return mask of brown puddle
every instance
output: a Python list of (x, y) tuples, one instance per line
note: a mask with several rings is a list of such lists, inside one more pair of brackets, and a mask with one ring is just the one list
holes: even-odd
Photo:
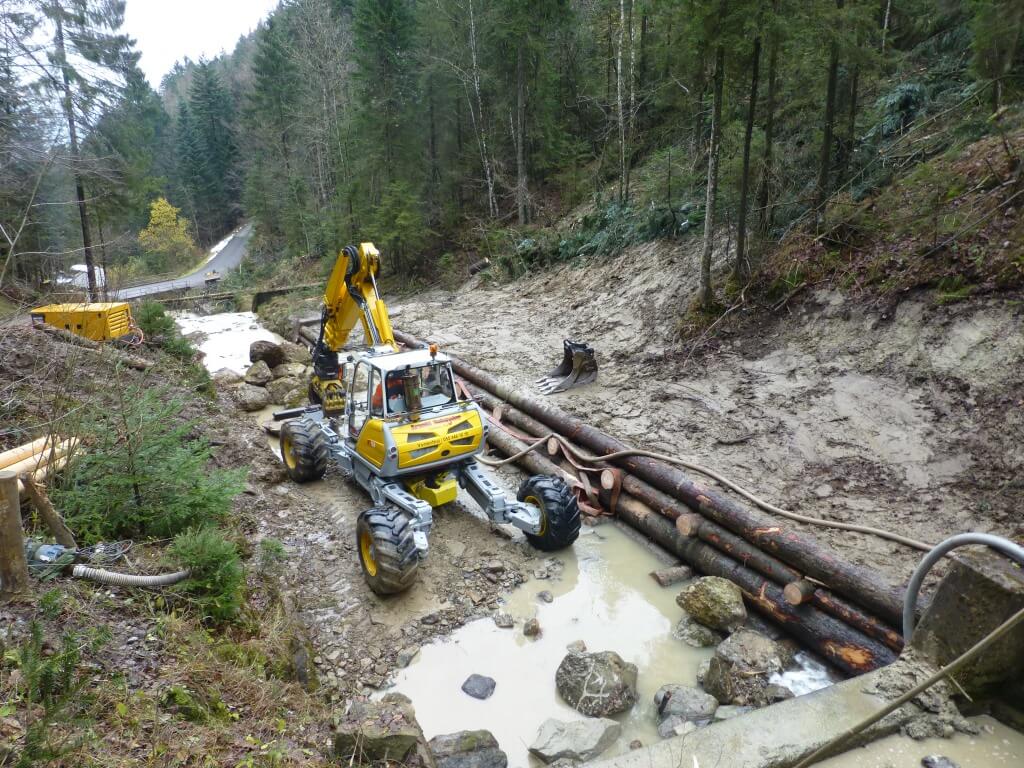
[[(679, 615), (674, 588), (660, 588), (648, 573), (664, 565), (654, 555), (613, 525), (584, 529), (573, 550), (555, 555), (565, 565), (560, 579), (530, 580), (510, 595), (505, 610), (517, 620), (514, 629), (499, 629), (490, 618), (471, 622), (441, 642), (424, 646), (411, 666), (396, 676), (394, 689), (412, 698), (420, 723), (427, 737), (477, 728), (490, 729), (508, 755), (511, 768), (539, 763), (526, 752), (545, 718), (574, 720), (583, 718), (558, 698), (554, 683), (556, 669), (567, 652), (566, 645), (581, 639), (591, 651), (612, 650), (639, 667), (638, 701), (631, 711), (617, 717), (624, 733), (605, 756), (623, 753), (634, 738), (648, 745), (658, 740), (653, 695), (664, 683), (694, 684), (699, 663), (711, 655), (711, 649), (693, 649), (671, 635)], [(490, 676), (497, 682), (494, 694), (483, 702), (462, 693), (460, 686), (472, 672)], [(527, 639), (522, 632), (523, 620), (537, 617), (543, 632), (539, 639)], [(539, 591), (549, 590), (555, 598), (549, 605), (536, 597)]]

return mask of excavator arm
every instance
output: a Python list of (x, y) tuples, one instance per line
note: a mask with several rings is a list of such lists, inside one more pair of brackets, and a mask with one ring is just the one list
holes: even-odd
[(380, 254), (372, 243), (361, 243), (358, 247), (350, 245), (343, 249), (335, 264), (325, 290), (319, 336), (313, 352), (314, 372), (310, 389), (311, 399), (320, 402), (326, 414), (339, 413), (344, 409), (344, 387), (338, 353), (348, 340), (357, 322), (362, 324), (366, 345), (373, 347), (389, 346), (397, 349), (387, 309), (377, 290), (376, 277), (380, 268)]
[(375, 279), (380, 267), (380, 254), (372, 243), (363, 243), (358, 246), (346, 246), (337, 259), (325, 291), (322, 324), (322, 340), (328, 349), (337, 352), (346, 342), (357, 321), (362, 324), (366, 342), (369, 346), (390, 346), (397, 350), (387, 309), (378, 292)]

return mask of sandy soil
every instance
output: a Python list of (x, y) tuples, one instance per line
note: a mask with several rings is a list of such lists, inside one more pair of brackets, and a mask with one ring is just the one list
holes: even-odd
[[(653, 243), (631, 249), (615, 260), (583, 261), (500, 286), (475, 279), (457, 294), (437, 292), (400, 303), (394, 314), (395, 327), (442, 342), (444, 348), (526, 389), (560, 359), (562, 338), (588, 341), (596, 348), (601, 371), (597, 384), (552, 396), (550, 400), (633, 445), (683, 454), (716, 468), (767, 499), (805, 514), (884, 527), (930, 542), (968, 530), (1021, 536), (1024, 452), (1024, 311), (1019, 301), (993, 297), (940, 307), (927, 295), (907, 295), (885, 303), (850, 300), (831, 290), (805, 291), (779, 311), (741, 307), (699, 343), (679, 342), (674, 330), (696, 289), (696, 248)], [(906, 581), (920, 553), (877, 538), (833, 529), (806, 529), (839, 550), (846, 558)]]

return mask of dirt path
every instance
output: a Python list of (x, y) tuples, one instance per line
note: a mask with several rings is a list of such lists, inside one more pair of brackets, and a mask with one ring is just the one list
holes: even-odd
[[(442, 342), (445, 348), (526, 389), (558, 361), (563, 337), (587, 341), (596, 348), (602, 372), (596, 385), (553, 396), (551, 401), (635, 445), (693, 456), (772, 501), (806, 514), (885, 527), (931, 542), (968, 529), (1020, 536), (1024, 457), (1024, 321), (1019, 303), (985, 298), (942, 307), (924, 297), (907, 297), (893, 309), (856, 303), (832, 291), (809, 292), (777, 315), (735, 312), (735, 323), (695, 353), (673, 340), (674, 326), (694, 292), (693, 282), (675, 276), (696, 273), (695, 253), (657, 243), (635, 248), (612, 261), (578, 263), (505, 285), (471, 284), (457, 294), (435, 293), (399, 305), (395, 326)], [(829, 542), (848, 558), (905, 581), (920, 555), (916, 551), (869, 536), (815, 527), (812, 534)]]

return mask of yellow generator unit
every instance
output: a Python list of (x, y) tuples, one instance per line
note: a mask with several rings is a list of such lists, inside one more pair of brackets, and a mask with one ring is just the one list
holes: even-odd
[(130, 333), (134, 325), (128, 302), (109, 302), (103, 303), (55, 304), (36, 308), (31, 311), (32, 324), (45, 324), (62, 329), (95, 341), (106, 341), (119, 338)]

